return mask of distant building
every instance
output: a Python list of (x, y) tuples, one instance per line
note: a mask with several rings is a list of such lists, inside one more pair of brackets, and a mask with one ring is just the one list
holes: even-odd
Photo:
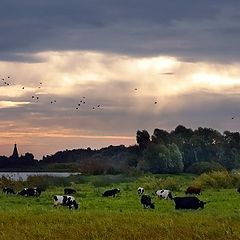
[(19, 156), (17, 148), (17, 144), (14, 144), (14, 147), (12, 156), (10, 158), (13, 160), (18, 160), (19, 158)]

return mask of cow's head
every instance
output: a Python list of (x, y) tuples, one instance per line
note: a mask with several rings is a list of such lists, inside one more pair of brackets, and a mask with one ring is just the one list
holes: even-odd
[(200, 208), (202, 208), (203, 209), (205, 204), (208, 202), (199, 201), (201, 202), (199, 202)]
[(76, 201), (75, 200), (71, 201), (71, 202), (69, 206), (69, 208), (73, 209), (72, 208), (78, 209), (78, 205)]
[(155, 209), (155, 207), (154, 203), (151, 203), (150, 206), (151, 209)]

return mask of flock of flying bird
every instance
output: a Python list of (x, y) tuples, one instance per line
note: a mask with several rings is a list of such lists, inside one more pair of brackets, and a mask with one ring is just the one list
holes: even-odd
[[(11, 86), (15, 84), (13, 83), (11, 83), (11, 78), (12, 77), (8, 76), (1, 79), (2, 81), (3, 86)], [(81, 106), (85, 105), (87, 103), (86, 98), (86, 96), (83, 96), (82, 98), (77, 104), (74, 108), (76, 109), (74, 110), (80, 110)], [(38, 101), (40, 99), (39, 95), (35, 94), (31, 96), (31, 100), (34, 101)], [(93, 110), (103, 107), (99, 104), (89, 107)], [(51, 101), (50, 99), (50, 104), (56, 104), (57, 102), (57, 100), (56, 99), (52, 99)], [(162, 73), (162, 74), (167, 75), (172, 75), (175, 73), (170, 72)], [(38, 83), (40, 84), (36, 87), (39, 89), (42, 87), (43, 83), (41, 82)], [(138, 90), (138, 88), (134, 88), (134, 92), (137, 92)], [(231, 120), (234, 120), (235, 118), (235, 116), (233, 116), (232, 115)], [(22, 86), (21, 89), (24, 90), (25, 88), (26, 87)], [(155, 105), (159, 102), (155, 101), (154, 102)]]
[[(11, 82), (11, 78), (12, 77), (8, 76), (2, 79), (3, 86), (11, 86), (16, 84), (12, 83)], [(86, 96), (83, 96), (81, 100), (79, 102), (75, 107), (75, 110), (79, 110), (81, 106), (85, 105), (87, 103), (86, 100)], [(40, 98), (39, 95), (35, 94), (31, 96), (31, 100), (33, 101), (37, 101), (41, 99)], [(99, 104), (95, 105), (90, 108), (93, 110), (103, 107)], [(57, 102), (57, 100), (55, 99), (51, 100), (50, 99), (50, 104), (56, 104)], [(40, 81), (39, 84), (37, 88), (40, 89), (43, 85), (42, 81), (41, 83)], [(25, 86), (22, 86), (21, 89), (24, 90), (25, 90)], [(136, 92), (139, 90), (136, 88), (134, 88), (134, 91)], [(154, 104), (157, 104), (157, 101), (154, 101)]]
[[(13, 84), (10, 83), (11, 79), (10, 76), (8, 76), (6, 77), (1, 79), (3, 84), (3, 86), (10, 86), (15, 84), (11, 83)], [(75, 107), (75, 110), (79, 110), (81, 107), (81, 106), (86, 104), (86, 98), (84, 95), (81, 100), (79, 102)], [(33, 101), (37, 101), (41, 98), (36, 94), (31, 96), (32, 100)], [(91, 107), (92, 110), (95, 110), (101, 107), (101, 105), (99, 104), (96, 105)], [(50, 104), (56, 104), (58, 100), (54, 99), (50, 101)], [(42, 87), (43, 83), (41, 82), (39, 82), (38, 89), (40, 89)], [(168, 73), (161, 73), (163, 74), (168, 75), (172, 75), (175, 73), (168, 72), (170, 73), (166, 72)], [(134, 91), (137, 92), (138, 90), (138, 88), (134, 88)], [(233, 116), (230, 118), (233, 120), (236, 118)], [(22, 86), (22, 90), (26, 89), (24, 88), (26, 87)], [(155, 105), (159, 102), (155, 101), (154, 102)]]
[[(8, 76), (6, 77), (1, 79), (3, 84), (3, 86), (11, 86), (15, 84), (10, 82), (12, 81), (9, 80), (11, 80), (10, 76)], [(80, 106), (85, 105), (87, 103), (86, 100), (86, 96), (83, 96), (81, 100), (79, 102), (75, 107), (76, 110), (79, 110), (80, 108)], [(34, 101), (38, 101), (40, 99), (39, 95), (35, 94), (31, 96), (31, 100)], [(92, 106), (91, 109), (94, 110), (101, 107), (101, 105), (99, 104), (95, 105), (97, 106)], [(56, 104), (58, 100), (54, 99), (50, 101), (50, 104)], [(39, 86), (36, 88), (40, 89), (42, 87), (43, 83), (41, 82), (39, 82)], [(25, 87), (23, 86), (20, 88), (23, 90), (25, 90)]]

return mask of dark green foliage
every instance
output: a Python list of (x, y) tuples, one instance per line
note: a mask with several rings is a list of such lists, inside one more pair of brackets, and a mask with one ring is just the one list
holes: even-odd
[(186, 168), (186, 172), (197, 174), (201, 174), (205, 172), (205, 173), (213, 171), (222, 171), (226, 170), (222, 165), (216, 162), (208, 162), (202, 161), (204, 162), (197, 162), (195, 163), (187, 169)]
[(215, 171), (208, 173), (204, 173), (202, 174), (193, 181), (192, 185), (198, 186), (204, 188), (204, 189), (211, 188), (219, 189), (224, 188), (234, 188), (238, 187), (238, 183), (240, 180), (240, 174), (232, 174), (226, 171)]
[(148, 145), (150, 142), (150, 137), (149, 133), (145, 130), (139, 131), (141, 130), (138, 130), (136, 136), (136, 140), (138, 144), (140, 149), (142, 150), (146, 149)]
[(163, 129), (156, 128), (151, 137), (147, 130), (138, 130), (136, 134), (136, 145), (127, 147), (123, 145), (115, 146), (109, 146), (98, 150), (94, 150), (90, 148), (84, 149), (78, 149), (61, 151), (51, 155), (44, 156), (41, 161), (36, 161), (31, 153), (27, 153), (16, 159), (10, 157), (0, 156), (0, 167), (2, 171), (57, 171), (80, 172), (93, 175), (112, 174), (126, 173), (130, 175), (137, 174), (141, 171), (155, 173), (168, 173), (191, 172), (197, 173), (208, 172), (212, 170), (226, 169), (230, 171), (234, 169), (240, 169), (240, 133), (227, 131), (221, 133), (213, 129), (200, 127), (194, 130), (179, 124), (175, 129), (170, 132)]
[(170, 135), (167, 131), (160, 129), (155, 129), (152, 136), (152, 142), (156, 144), (166, 144), (170, 143)]
[(144, 152), (142, 163), (143, 165), (145, 160), (145, 162), (147, 170), (154, 173), (177, 173), (182, 172), (183, 168), (182, 155), (179, 150), (176, 144), (171, 144), (165, 145), (161, 144), (157, 144), (151, 143), (148, 147)]

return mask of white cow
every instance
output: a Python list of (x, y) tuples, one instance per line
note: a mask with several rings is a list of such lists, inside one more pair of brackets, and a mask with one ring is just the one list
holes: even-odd
[(172, 191), (163, 189), (162, 190), (158, 190), (154, 193), (159, 197), (157, 198), (172, 199), (173, 199), (173, 197), (171, 192)]
[(137, 191), (139, 195), (142, 195), (144, 192), (144, 188), (142, 187), (138, 187)]
[(54, 198), (54, 207), (56, 207), (60, 205), (64, 206), (68, 206), (70, 210), (71, 209), (73, 208), (77, 209), (78, 207), (78, 205), (74, 197), (73, 196), (65, 195), (55, 195)]

